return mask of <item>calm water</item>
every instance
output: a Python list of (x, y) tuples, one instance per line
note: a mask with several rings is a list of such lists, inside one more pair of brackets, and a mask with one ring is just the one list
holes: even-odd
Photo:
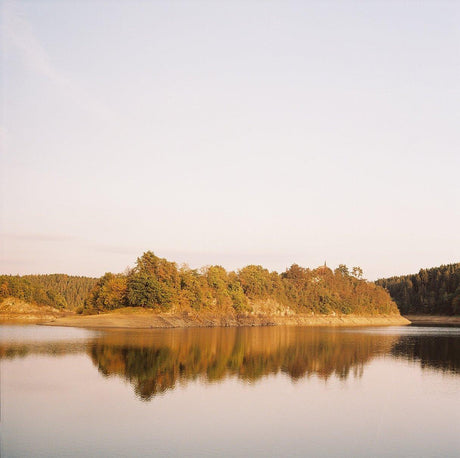
[(460, 456), (460, 328), (410, 327), (337, 329), (287, 328), (282, 327), (97, 332), (88, 330), (34, 326), (0, 326), (1, 408), (1, 457), (206, 456), (357, 456), (451, 457)]

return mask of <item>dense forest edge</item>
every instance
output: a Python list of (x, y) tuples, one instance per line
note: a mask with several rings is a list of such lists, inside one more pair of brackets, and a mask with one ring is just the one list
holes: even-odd
[(375, 283), (387, 290), (403, 315), (445, 315), (449, 316), (460, 315), (460, 263), (456, 263), (427, 269), (422, 269), (416, 274), (401, 276), (396, 276), (389, 278), (377, 280)]
[(43, 274), (41, 275), (0, 275), (0, 304), (8, 297), (16, 298), (28, 303), (47, 306), (62, 310), (75, 311), (84, 307), (85, 302), (88, 298), (91, 292), (99, 279), (81, 276), (74, 276), (63, 274)]
[(358, 315), (365, 316), (388, 315), (400, 315), (397, 307), (385, 289), (364, 279), (362, 269), (356, 266), (350, 270), (343, 264), (332, 270), (325, 265), (315, 269), (304, 268), (294, 264), (281, 274), (258, 265), (249, 265), (235, 272), (228, 272), (221, 266), (216, 265), (194, 270), (185, 265), (180, 266), (148, 251), (138, 258), (134, 267), (121, 274), (107, 273), (98, 279), (63, 275), (59, 274), (54, 275), (0, 276), (0, 301), (10, 296), (37, 304), (49, 305), (81, 314), (92, 314), (129, 307), (137, 307), (154, 310), (160, 313), (194, 314), (211, 313), (218, 315), (256, 315), (287, 316), (299, 314), (322, 315)]

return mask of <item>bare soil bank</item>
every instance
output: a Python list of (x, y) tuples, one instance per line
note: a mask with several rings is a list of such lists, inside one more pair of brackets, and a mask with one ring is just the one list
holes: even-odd
[(405, 318), (414, 324), (425, 325), (460, 325), (460, 316), (434, 316), (428, 315), (406, 315)]
[(320, 316), (305, 315), (275, 316), (234, 315), (221, 316), (210, 314), (201, 314), (197, 315), (187, 314), (159, 314), (149, 310), (141, 309), (122, 309), (97, 315), (60, 317), (41, 324), (56, 326), (88, 327), (101, 328), (136, 328), (140, 329), (159, 328), (213, 327), (248, 326), (296, 325), (301, 326), (374, 326), (397, 325), (409, 325), (409, 321), (399, 315), (366, 317), (353, 315), (335, 316)]

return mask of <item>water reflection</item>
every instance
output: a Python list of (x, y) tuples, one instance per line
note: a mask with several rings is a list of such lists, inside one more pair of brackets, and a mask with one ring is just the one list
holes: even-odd
[(141, 334), (132, 333), (107, 335), (93, 343), (89, 352), (94, 363), (104, 375), (117, 375), (131, 382), (140, 399), (149, 400), (153, 396), (175, 386), (179, 382), (199, 378), (207, 382), (213, 382), (232, 376), (251, 382), (269, 374), (286, 373), (294, 380), (314, 374), (327, 380), (332, 374), (344, 380), (352, 373), (356, 376), (361, 376), (364, 364), (377, 355), (389, 352), (395, 341), (395, 336), (350, 335), (320, 330), (289, 328), (234, 328), (227, 329), (191, 330)]
[(116, 331), (86, 335), (85, 339), (70, 337), (68, 341), (64, 339), (31, 341), (0, 341), (0, 358), (10, 358), (25, 357), (30, 354), (63, 355), (71, 353), (86, 353), (102, 375), (120, 377), (131, 383), (138, 397), (143, 400), (149, 400), (156, 395), (183, 383), (197, 378), (210, 383), (234, 376), (250, 383), (270, 374), (286, 373), (293, 381), (314, 375), (325, 380), (333, 376), (343, 380), (351, 376), (360, 377), (366, 364), (378, 356), (387, 355), (412, 361), (419, 361), (422, 367), (455, 374), (460, 373), (460, 334), (455, 330), (437, 333), (420, 331), (415, 332), (369, 329), (365, 331), (324, 328), (271, 327), (267, 328), (228, 328), (137, 331)]
[(447, 373), (460, 373), (460, 339), (458, 335), (430, 335), (416, 336), (404, 336), (396, 342), (392, 349), (392, 355), (412, 361), (419, 362), (424, 369), (433, 369)]

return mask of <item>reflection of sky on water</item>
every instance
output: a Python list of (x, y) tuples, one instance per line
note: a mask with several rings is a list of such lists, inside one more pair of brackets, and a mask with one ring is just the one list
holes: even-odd
[(9, 343), (55, 342), (62, 342), (80, 340), (84, 340), (101, 335), (101, 332), (84, 329), (68, 327), (60, 327), (33, 325), (0, 325), (0, 344)]

